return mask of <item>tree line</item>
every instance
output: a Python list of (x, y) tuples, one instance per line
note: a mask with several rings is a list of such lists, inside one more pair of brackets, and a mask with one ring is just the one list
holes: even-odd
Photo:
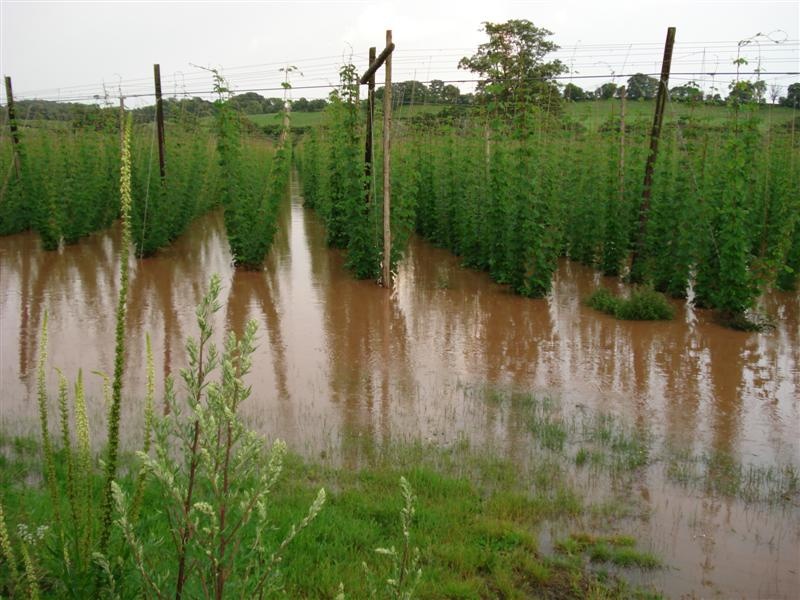
[[(727, 103), (766, 103), (768, 99), (773, 104), (793, 108), (800, 108), (800, 82), (788, 86), (786, 96), (781, 96), (782, 86), (775, 85), (767, 86), (765, 81), (739, 80), (729, 85), (727, 98), (723, 98), (718, 88), (712, 88), (711, 92), (705, 94), (695, 81), (670, 88), (671, 101), (694, 103), (722, 104)], [(612, 82), (604, 83), (593, 91), (584, 89), (571, 82), (564, 85), (563, 98), (569, 101), (580, 101), (619, 98), (624, 88), (627, 100), (650, 100), (656, 97), (659, 83), (658, 79), (638, 72), (629, 78), (625, 87)]]

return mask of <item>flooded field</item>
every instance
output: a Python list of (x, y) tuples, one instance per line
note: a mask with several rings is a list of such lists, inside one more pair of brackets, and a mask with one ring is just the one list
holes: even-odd
[[(619, 322), (582, 305), (581, 300), (604, 279), (592, 270), (563, 260), (550, 297), (540, 301), (514, 296), (484, 274), (460, 268), (457, 257), (414, 238), (391, 295), (371, 282), (355, 281), (344, 268), (342, 255), (326, 247), (321, 222), (294, 190), (292, 200), (281, 215), (277, 236), (264, 272), (233, 271), (221, 214), (201, 218), (172, 246), (152, 258), (132, 263), (123, 434), (130, 448), (139, 439), (145, 371), (145, 332), (152, 338), (159, 384), (186, 364), (183, 349), (187, 336), (195, 335), (194, 310), (213, 272), (222, 275), (225, 290), (217, 327), (241, 331), (249, 318), (259, 321), (259, 345), (250, 377), (254, 392), (245, 409), (254, 426), (270, 437), (279, 436), (305, 456), (358, 464), (360, 449), (369, 444), (418, 439), (446, 446), (464, 440), (525, 463), (535, 442), (513, 405), (488, 400), (497, 390), (523, 390), (554, 398), (568, 420), (573, 415), (607, 413), (654, 439), (655, 456), (724, 458), (762, 477), (785, 468), (800, 469), (800, 295), (774, 293), (763, 300), (763, 309), (777, 320), (777, 329), (766, 333), (743, 333), (722, 328), (678, 301), (674, 322)], [(0, 380), (3, 431), (32, 434), (37, 428), (35, 389), (37, 335), (46, 309), (50, 316), (49, 364), (62, 368), (71, 379), (82, 366), (93, 406), (94, 431), (103, 432), (102, 382), (91, 370), (112, 371), (119, 235), (115, 228), (53, 254), (38, 251), (38, 239), (29, 233), (0, 239)], [(680, 485), (680, 477), (668, 477), (667, 458), (658, 458), (636, 473), (630, 490), (646, 509), (647, 517), (626, 524), (668, 567), (639, 576), (671, 596), (793, 598), (800, 587), (800, 510), (797, 497), (768, 502), (720, 494), (708, 485)], [(585, 486), (604, 494), (604, 484), (578, 473)]]

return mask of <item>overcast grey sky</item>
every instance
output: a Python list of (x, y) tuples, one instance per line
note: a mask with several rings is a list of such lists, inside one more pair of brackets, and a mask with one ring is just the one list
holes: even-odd
[[(796, 0), (703, 1), (601, 0), (481, 1), (442, 2), (410, 0), (397, 1), (107, 2), (53, 2), (0, 0), (0, 72), (13, 78), (15, 96), (71, 99), (103, 94), (103, 81), (114, 94), (122, 81), (123, 94), (152, 93), (152, 63), (160, 62), (165, 94), (209, 90), (211, 77), (189, 64), (221, 67), (237, 90), (279, 87), (282, 75), (278, 70), (282, 64), (296, 65), (304, 75), (293, 77), (294, 86), (322, 86), (336, 82), (338, 65), (351, 53), (360, 71), (365, 65), (368, 46), (383, 46), (385, 29), (392, 28), (396, 45), (395, 80), (464, 79), (470, 75), (455, 68), (460, 57), (471, 53), (486, 37), (479, 31), (481, 22), (525, 18), (554, 32), (554, 40), (563, 47), (557, 56), (573, 69), (576, 84), (592, 90), (603, 81), (582, 79), (581, 75), (657, 71), (667, 26), (678, 27), (673, 71), (732, 71), (738, 40), (766, 33), (741, 49), (753, 69), (758, 63), (767, 71), (800, 71), (800, 3)], [(324, 97), (328, 89), (296, 89), (293, 96)], [(765, 76), (766, 81), (786, 86), (800, 76)], [(714, 83), (723, 88), (728, 79), (719, 76)], [(697, 77), (707, 87), (712, 84), (711, 77)], [(280, 95), (278, 91), (262, 91), (263, 96)]]

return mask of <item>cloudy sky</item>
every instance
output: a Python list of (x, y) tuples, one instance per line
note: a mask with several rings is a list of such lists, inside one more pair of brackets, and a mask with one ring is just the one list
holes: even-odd
[[(369, 45), (383, 46), (385, 29), (392, 28), (397, 50), (395, 56), (395, 80), (465, 79), (470, 75), (455, 68), (460, 57), (471, 53), (486, 37), (480, 30), (480, 22), (524, 18), (553, 31), (553, 39), (562, 47), (557, 56), (571, 68), (575, 83), (592, 90), (603, 81), (586, 76), (658, 71), (667, 26), (678, 28), (672, 73), (732, 71), (738, 41), (750, 39), (740, 50), (752, 69), (759, 65), (768, 72), (800, 71), (800, 3), (795, 0), (634, 0), (478, 1), (438, 2), (430, 0), (376, 1), (127, 2), (0, 0), (0, 70), (13, 78), (15, 96), (81, 100), (105, 93), (115, 94), (121, 86), (124, 95), (152, 94), (152, 63), (160, 62), (165, 94), (201, 93), (210, 89), (210, 76), (192, 65), (220, 67), (237, 90), (258, 90), (265, 96), (280, 95), (281, 65), (296, 65), (304, 76), (294, 75), (295, 96), (324, 97), (337, 78), (338, 65), (351, 56), (362, 71)], [(726, 76), (673, 75), (673, 83), (694, 79), (706, 86), (726, 87)], [(784, 86), (800, 79), (798, 75), (764, 75), (766, 81)], [(136, 102), (152, 101), (145, 96)]]

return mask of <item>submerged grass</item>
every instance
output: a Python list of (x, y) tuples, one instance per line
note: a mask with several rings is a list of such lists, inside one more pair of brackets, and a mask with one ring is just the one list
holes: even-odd
[(558, 402), (550, 398), (539, 398), (532, 394), (506, 391), (491, 387), (483, 392), (487, 401), (497, 407), (506, 406), (516, 419), (525, 423), (533, 439), (558, 470), (585, 469), (605, 472), (613, 477), (634, 475), (644, 469), (661, 467), (667, 480), (678, 485), (701, 490), (710, 495), (738, 499), (748, 504), (779, 505), (796, 502), (800, 499), (800, 470), (792, 463), (769, 465), (746, 464), (730, 453), (719, 451), (700, 453), (666, 444), (657, 445), (653, 435), (648, 431), (633, 427), (614, 414), (583, 409), (567, 415)]
[(776, 465), (764, 465), (744, 464), (727, 452), (718, 451), (696, 454), (680, 449), (670, 449), (666, 452), (665, 472), (669, 480), (686, 487), (701, 489), (709, 495), (727, 497), (737, 497), (748, 503), (762, 503), (770, 505), (778, 505), (795, 502), (800, 498), (800, 473), (795, 465), (790, 464)]
[(650, 553), (637, 550), (635, 538), (623, 535), (603, 536), (595, 536), (585, 533), (573, 533), (568, 538), (557, 541), (555, 547), (558, 552), (571, 556), (585, 555), (593, 562), (610, 563), (616, 566), (626, 568), (636, 567), (643, 569), (652, 569), (661, 566), (659, 559)]

